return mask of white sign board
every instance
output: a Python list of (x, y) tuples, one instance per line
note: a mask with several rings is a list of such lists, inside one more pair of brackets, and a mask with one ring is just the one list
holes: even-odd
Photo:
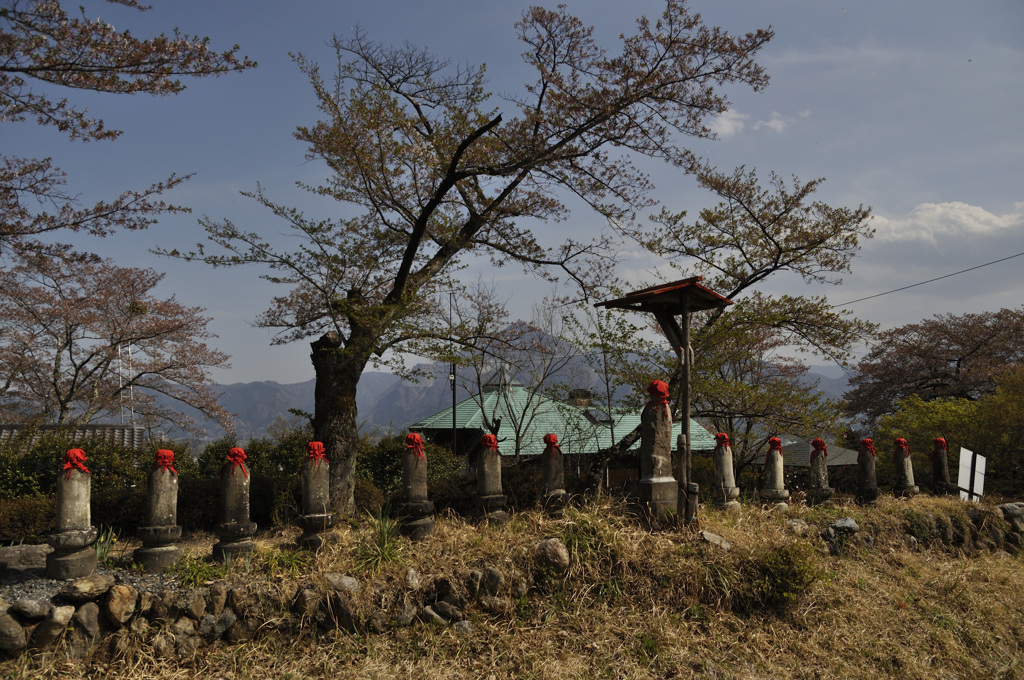
[(976, 500), (983, 494), (986, 463), (985, 457), (974, 454), (971, 450), (961, 447), (959, 459), (959, 471), (957, 484), (960, 489), (961, 497), (966, 500)]

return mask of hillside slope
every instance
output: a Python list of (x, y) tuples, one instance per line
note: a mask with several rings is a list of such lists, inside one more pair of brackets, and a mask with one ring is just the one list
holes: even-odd
[[(731, 546), (709, 542), (696, 530), (650, 531), (628, 515), (622, 505), (605, 500), (567, 509), (565, 520), (555, 521), (535, 511), (519, 513), (504, 527), (479, 526), (449, 515), (439, 518), (435, 535), (417, 544), (397, 537), (382, 542), (377, 521), (343, 524), (333, 530), (330, 545), (313, 555), (293, 551), (297, 530), (262, 537), (253, 558), (233, 566), (225, 576), (234, 592), (226, 602), (240, 611), (249, 633), (230, 642), (154, 648), (145, 641), (165, 628), (133, 625), (78, 665), (25, 656), (0, 665), (6, 677), (128, 677), (309, 678), (581, 678), (1023, 678), (1024, 592), (1017, 530), (1002, 520), (996, 508), (971, 506), (956, 499), (919, 497), (908, 501), (882, 497), (876, 507), (791, 505), (784, 513), (746, 504), (734, 515), (702, 507), (700, 528), (724, 538)], [(535, 558), (538, 541), (555, 536), (569, 549), (568, 569), (560, 574), (541, 568)], [(442, 597), (459, 603), (466, 623), (457, 626), (426, 622), (425, 605)], [(218, 578), (205, 561), (213, 537), (197, 548), (180, 573), (203, 579)], [(323, 602), (350, 602), (345, 631), (316, 612), (316, 592)], [(473, 595), (470, 585), (483, 574), (498, 573), (492, 596)], [(855, 521), (859, 531), (831, 537), (827, 529), (843, 518)], [(343, 600), (332, 600), (342, 576), (351, 575)], [(421, 612), (421, 622), (397, 621), (408, 608)], [(1019, 554), (1015, 558), (994, 546), (997, 541)], [(290, 610), (285, 592), (300, 593)], [(382, 560), (374, 547), (391, 546)], [(187, 635), (180, 622), (166, 628)], [(272, 600), (253, 602), (259, 592)]]

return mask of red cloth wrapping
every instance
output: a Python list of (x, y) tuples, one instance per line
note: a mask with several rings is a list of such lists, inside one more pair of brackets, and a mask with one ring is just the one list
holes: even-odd
[(169, 471), (172, 473), (177, 474), (177, 470), (173, 467), (174, 455), (174, 451), (165, 449), (160, 449), (156, 451), (155, 459), (155, 463), (166, 472)]
[(325, 447), (323, 443), (318, 441), (312, 441), (307, 443), (306, 449), (307, 453), (307, 459), (319, 465), (321, 461), (325, 461), (329, 463), (325, 455)]
[(246, 478), (248, 478), (248, 473), (244, 462), (247, 458), (247, 456), (242, 448), (237, 447), (230, 448), (226, 457), (229, 462), (233, 464), (232, 472), (232, 476), (234, 476), (236, 470), (240, 465)]
[(873, 444), (873, 440), (869, 438), (864, 438), (861, 442), (862, 451), (858, 451), (858, 461), (859, 461), (864, 449), (870, 452), (873, 458), (877, 455), (875, 448)]
[(423, 448), (421, 435), (417, 433), (409, 433), (406, 437), (406, 450), (412, 449), (418, 459), (425, 461), (426, 459), (425, 453)]
[(730, 439), (728, 434), (723, 432), (715, 434), (716, 445), (720, 447), (725, 446), (730, 444)]
[(545, 455), (549, 457), (553, 456), (556, 450), (560, 456), (562, 453), (558, 440), (557, 435), (548, 433), (544, 436), (543, 440), (546, 444)]
[(497, 439), (495, 435), (491, 434), (484, 434), (481, 439), (481, 445), (486, 448), (494, 450), (496, 452), (498, 452), (498, 448)]
[(770, 462), (770, 456), (772, 451), (777, 451), (782, 452), (782, 443), (780, 437), (772, 437), (768, 439), (769, 447), (767, 454), (766, 452), (765, 466)]
[(909, 446), (905, 438), (897, 438), (895, 441), (895, 447), (893, 455), (893, 461), (896, 463), (901, 454), (905, 458), (910, 456)]
[(810, 462), (813, 463), (814, 459), (819, 453), (827, 458), (828, 453), (826, 444), (822, 438), (815, 438), (812, 442), (812, 451), (810, 455)]
[(70, 479), (72, 469), (77, 469), (86, 473), (90, 472), (85, 465), (87, 458), (84, 450), (76, 448), (67, 450), (63, 459), (63, 466), (62, 471), (66, 470), (67, 472), (65, 479)]
[(943, 438), (939, 437), (934, 439), (934, 447), (932, 452), (929, 457), (929, 460), (933, 460), (939, 451), (940, 450), (948, 451), (947, 441)]
[(645, 406), (644, 411), (653, 406), (664, 405), (665, 413), (666, 418), (671, 418), (669, 403), (669, 387), (664, 381), (658, 380), (654, 380), (649, 384), (648, 389), (651, 399)]

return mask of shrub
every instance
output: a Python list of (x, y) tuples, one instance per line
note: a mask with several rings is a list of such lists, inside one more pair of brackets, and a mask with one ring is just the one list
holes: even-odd
[(473, 516), (477, 511), (474, 499), (476, 492), (476, 481), (475, 477), (459, 474), (454, 474), (430, 484), (428, 491), (428, 496), (433, 502), (437, 512), (447, 509), (464, 517)]
[[(146, 520), (147, 490), (145, 482), (132, 488), (115, 488), (99, 489), (92, 492), (91, 505), (91, 512), (92, 524), (98, 527), (102, 525), (116, 530), (123, 536), (133, 535), (136, 527), (144, 524)], [(179, 498), (179, 508), (181, 503)]]
[[(403, 472), (402, 463), (405, 447), (405, 435), (390, 433), (374, 441), (364, 437), (357, 454), (356, 472), (357, 476), (370, 482), (388, 496), (401, 489)], [(428, 461), (427, 474), (428, 486), (447, 478), (465, 468), (464, 458), (455, 456), (448, 448), (426, 441), (424, 445), (424, 453)]]
[(248, 458), (247, 465), (253, 472), (271, 477), (285, 477), (299, 474), (306, 455), (306, 445), (311, 439), (311, 434), (304, 426), (279, 433), (276, 437), (252, 439), (245, 447)]
[(780, 613), (792, 606), (822, 574), (811, 544), (804, 542), (794, 542), (783, 545), (764, 548), (739, 565), (738, 591), (733, 595), (733, 608), (739, 612), (748, 613), (758, 610), (770, 610)]
[(539, 502), (543, 490), (540, 463), (540, 456), (528, 458), (502, 467), (502, 487), (507, 499), (508, 508), (512, 510), (521, 510), (536, 506)]
[(46, 535), (54, 531), (56, 514), (54, 497), (29, 496), (20, 498), (8, 498), (0, 499), (0, 543), (45, 543)]
[(373, 515), (379, 514), (387, 499), (386, 495), (369, 480), (361, 478), (356, 478), (354, 488), (354, 501), (357, 512), (363, 513), (364, 512)]
[(206, 445), (203, 450), (197, 458), (198, 476), (204, 478), (218, 478), (220, 469), (225, 462), (229, 449), (237, 445), (237, 439), (233, 434), (229, 434)]
[(178, 523), (185, 531), (211, 530), (216, 523), (220, 522), (221, 503), (220, 498), (219, 479), (215, 477), (191, 477), (179, 476), (178, 504), (177, 513)]
[(41, 434), (27, 429), (10, 441), (0, 444), (0, 497), (7, 498), (35, 495), (54, 495), (64, 453), (68, 448), (83, 448), (87, 455), (86, 465), (92, 474), (92, 489), (144, 487), (157, 449), (170, 448), (177, 453), (174, 467), (184, 474), (194, 474), (198, 469), (187, 444), (180, 442), (154, 442), (143, 448), (135, 449), (99, 440), (74, 441), (67, 431), (48, 431)]
[(264, 475), (252, 474), (251, 478), (250, 491), (250, 520), (265, 528), (287, 525), (293, 522), (301, 513), (301, 480), (297, 475), (269, 477)]

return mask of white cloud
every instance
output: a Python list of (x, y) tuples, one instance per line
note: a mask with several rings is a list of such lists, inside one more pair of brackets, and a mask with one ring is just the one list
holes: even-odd
[(718, 137), (723, 139), (731, 137), (741, 132), (745, 126), (745, 120), (749, 118), (749, 115), (739, 113), (731, 109), (713, 118), (709, 126)]
[[(746, 121), (750, 118), (750, 114), (743, 114), (731, 109), (715, 117), (710, 124), (712, 131), (716, 133), (719, 138), (725, 139), (741, 133), (746, 127)], [(810, 110), (805, 110), (798, 113), (798, 118), (788, 117), (774, 110), (768, 120), (759, 120), (751, 126), (751, 130), (757, 131), (766, 128), (781, 134), (793, 123), (799, 122), (799, 119), (807, 119), (811, 114)]]
[(769, 128), (778, 133), (784, 132), (790, 122), (794, 121), (791, 119), (787, 119), (781, 114), (777, 112), (773, 112), (769, 121), (759, 121), (753, 125), (753, 130), (759, 130), (762, 128)]
[(980, 207), (960, 202), (926, 203), (919, 205), (903, 218), (893, 219), (877, 216), (872, 223), (877, 230), (876, 239), (881, 242), (920, 241), (935, 245), (940, 238), (948, 236), (960, 237), (997, 235), (1015, 227), (1019, 229), (1024, 228), (1024, 203), (1016, 203), (1012, 212), (1004, 215), (995, 215)]

